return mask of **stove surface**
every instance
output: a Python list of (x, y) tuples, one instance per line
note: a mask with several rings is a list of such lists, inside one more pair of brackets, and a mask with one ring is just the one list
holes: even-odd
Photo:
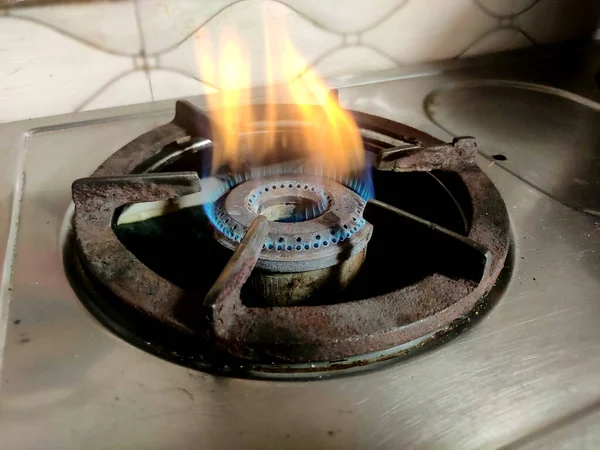
[[(457, 135), (474, 135), (479, 144), (478, 164), (498, 188), (507, 206), (514, 239), (506, 273), (493, 294), (501, 299), (483, 319), (450, 342), (406, 360), (392, 362), (367, 373), (308, 382), (264, 381), (217, 377), (165, 361), (132, 346), (106, 330), (81, 304), (64, 273), (63, 253), (72, 215), (71, 182), (92, 173), (108, 156), (139, 135), (171, 120), (175, 103), (170, 101), (10, 124), (0, 128), (0, 252), (4, 255), (0, 299), (1, 372), (0, 435), (7, 448), (198, 448), (453, 448), (569, 446), (598, 446), (600, 435), (596, 426), (600, 411), (600, 326), (600, 209), (600, 133), (598, 129), (600, 91), (595, 83), (600, 59), (594, 51), (566, 49), (564, 53), (519, 53), (390, 72), (338, 81), (340, 102), (344, 107), (402, 122), (446, 141)], [(203, 99), (192, 100), (202, 108)]]

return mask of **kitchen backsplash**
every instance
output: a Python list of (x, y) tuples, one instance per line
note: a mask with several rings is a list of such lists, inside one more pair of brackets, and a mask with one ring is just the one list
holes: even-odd
[(198, 77), (197, 42), (231, 29), (245, 45), (252, 58), (252, 85), (262, 85), (268, 82), (265, 70), (264, 30), (285, 28), (293, 45), (306, 61), (323, 77), (351, 75), (432, 60), (464, 57), (590, 35), (596, 26), (600, 2), (595, 0), (270, 0), (125, 0), (81, 2), (45, 2), (43, 6), (7, 6), (0, 8), (0, 122), (201, 94), (219, 89), (219, 80), (204, 74)]

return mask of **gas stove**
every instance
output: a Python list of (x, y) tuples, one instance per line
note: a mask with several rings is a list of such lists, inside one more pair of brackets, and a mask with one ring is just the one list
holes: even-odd
[[(112, 330), (116, 321), (143, 348), (201, 369), (248, 376), (263, 372), (269, 374), (319, 374), (387, 359), (445, 335), (467, 317), (494, 285), (508, 253), (508, 214), (497, 190), (475, 163), (476, 145), (472, 138), (461, 138), (448, 145), (410, 127), (354, 111), (371, 167), (356, 176), (327, 175), (304, 159), (282, 161), (245, 171), (200, 178), (207, 171), (213, 128), (210, 117), (188, 102), (178, 102), (174, 120), (139, 137), (108, 158), (91, 177), (74, 181), (73, 254), (65, 259), (65, 268), (78, 267), (84, 285), (95, 286), (84, 299)], [(292, 106), (279, 106), (279, 155), (286, 154), (299, 127), (305, 126)], [(431, 199), (425, 210), (401, 210), (403, 184), (416, 190), (417, 204), (424, 202), (417, 192), (429, 190)], [(421, 217), (435, 212), (447, 221), (454, 216), (456, 232)], [(193, 229), (196, 235), (174, 243), (170, 235), (180, 236), (185, 229)], [(165, 217), (159, 212), (167, 209), (185, 211), (184, 217)], [(372, 183), (391, 203), (373, 200)], [(173, 275), (184, 271), (176, 261), (181, 260), (194, 271), (191, 276)], [(179, 254), (195, 241), (192, 260)], [(170, 251), (164, 252), (156, 241), (170, 239)], [(141, 253), (142, 260), (126, 247), (129, 242)], [(160, 200), (179, 196), (177, 202), (157, 204)], [(159, 219), (138, 220), (158, 211)], [(211, 268), (207, 268), (202, 255), (211, 255)], [(402, 267), (403, 258), (412, 260), (411, 269)], [(117, 212), (134, 203), (135, 211)], [(261, 124), (266, 119), (255, 112), (254, 119)], [(151, 251), (141, 249), (140, 238)], [(411, 180), (402, 180), (404, 173), (412, 175)], [(189, 171), (172, 172), (172, 166)], [(149, 237), (148, 229), (154, 230), (154, 239)], [(259, 105), (257, 111), (269, 109)]]
[[(597, 415), (600, 332), (597, 328), (600, 262), (600, 167), (595, 52), (564, 52), (520, 53), (399, 70), (335, 82), (339, 101), (357, 124), (370, 170), (349, 174), (324, 171), (295, 152), (298, 130), (306, 126), (292, 107), (279, 105), (277, 143), (280, 159), (267, 158), (240, 170), (211, 170), (215, 125), (205, 99), (163, 102), (6, 125), (2, 129), (2, 204), (6, 219), (0, 227), (4, 255), (2, 294), (3, 340), (0, 430), (12, 447), (167, 447), (226, 447), (355, 448), (532, 446), (594, 438)], [(269, 106), (262, 104), (258, 89), (252, 107), (256, 123), (265, 123)]]

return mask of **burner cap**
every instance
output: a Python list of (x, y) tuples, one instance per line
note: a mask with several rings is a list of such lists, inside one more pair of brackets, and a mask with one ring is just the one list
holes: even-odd
[(339, 255), (343, 252), (346, 259), (362, 251), (368, 243), (372, 233), (372, 227), (363, 217), (365, 202), (359, 195), (341, 184), (325, 178), (306, 175), (285, 175), (247, 181), (235, 187), (209, 207), (216, 238), (225, 247), (234, 250), (258, 215), (265, 215), (271, 222), (256, 268), (277, 272), (299, 272), (324, 268), (339, 263)]

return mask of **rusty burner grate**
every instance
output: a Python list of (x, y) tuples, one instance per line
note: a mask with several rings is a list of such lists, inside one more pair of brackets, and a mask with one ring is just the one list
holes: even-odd
[[(135, 139), (105, 161), (90, 178), (76, 180), (71, 188), (75, 205), (72, 246), (65, 262), (73, 283), (87, 307), (114, 332), (148, 351), (196, 368), (234, 375), (306, 374), (355, 367), (395, 357), (452, 328), (460, 320), (467, 317), (493, 287), (503, 267), (509, 247), (508, 214), (499, 193), (475, 163), (476, 145), (472, 138), (460, 138), (448, 145), (422, 132), (388, 120), (361, 113), (352, 113), (361, 131), (379, 200), (370, 198), (364, 180), (317, 176), (295, 159), (293, 151), (284, 152), (284, 161), (264, 161), (266, 169), (249, 168), (246, 176), (229, 178), (214, 202), (133, 225), (116, 225), (126, 205), (174, 198), (199, 192), (212, 150), (211, 138), (217, 127), (200, 109), (180, 100), (174, 120)], [(285, 139), (280, 142), (291, 142), (300, 120), (293, 107), (282, 107)], [(254, 117), (264, 117), (265, 106), (255, 105)], [(151, 233), (139, 233), (144, 225)]]

